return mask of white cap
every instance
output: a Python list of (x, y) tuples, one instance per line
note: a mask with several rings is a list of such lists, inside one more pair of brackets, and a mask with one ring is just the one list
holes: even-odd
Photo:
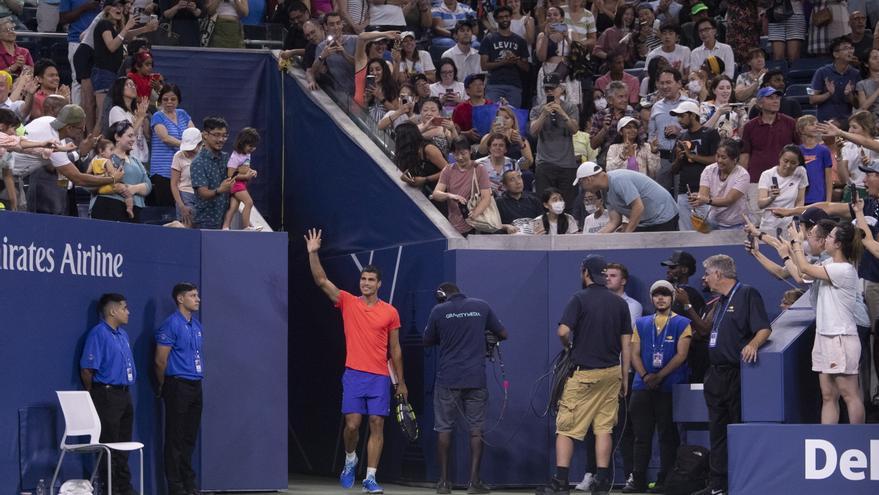
[(195, 149), (202, 140), (202, 135), (200, 130), (196, 128), (192, 127), (184, 130), (182, 134), (180, 148), (181, 151), (191, 151)]
[(685, 101), (680, 103), (672, 110), (670, 112), (671, 115), (678, 115), (683, 114), (688, 112), (696, 114), (701, 114), (698, 106), (695, 102), (691, 101)]
[(575, 180), (573, 181), (573, 185), (577, 185), (580, 179), (590, 177), (599, 173), (603, 171), (603, 170), (600, 166), (593, 162), (587, 162), (589, 161), (583, 163), (578, 167)]
[(638, 123), (638, 120), (634, 118), (629, 116), (625, 116), (620, 119), (617, 124), (617, 132), (619, 132), (628, 124), (633, 122)]
[(417, 39), (414, 33), (415, 32), (409, 31), (404, 31), (406, 32), (402, 32), (400, 36), (400, 40), (404, 40), (405, 38), (410, 36), (414, 39)]
[(649, 293), (652, 295), (657, 289), (662, 288), (667, 289), (673, 296), (675, 293), (675, 289), (673, 285), (669, 281), (665, 280), (658, 280), (652, 284)]

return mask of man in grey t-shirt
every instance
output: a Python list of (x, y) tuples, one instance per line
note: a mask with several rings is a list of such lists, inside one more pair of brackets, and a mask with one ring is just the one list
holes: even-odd
[(325, 40), (319, 43), (315, 51), (317, 55), (312, 67), (315, 75), (328, 73), (333, 84), (333, 89), (343, 94), (354, 95), (355, 90), (354, 77), (354, 55), (358, 36), (350, 35), (344, 35), (342, 31), (344, 25), (341, 16), (336, 13), (330, 13), (324, 17), (324, 26), (327, 36)]
[(536, 162), (536, 192), (539, 197), (548, 186), (561, 190), (568, 211), (573, 206), (577, 192), (572, 183), (576, 172), (577, 164), (574, 153), (572, 136), (578, 131), (578, 110), (576, 105), (561, 99), (564, 89), (558, 74), (551, 73), (544, 76), (544, 86), (547, 98), (545, 104), (532, 108), (530, 115), (530, 133), (538, 138)]
[(589, 192), (601, 192), (610, 215), (610, 222), (599, 232), (603, 233), (616, 231), (622, 221), (622, 216), (628, 217), (629, 221), (624, 230), (625, 232), (678, 231), (678, 213), (676, 203), (669, 192), (656, 182), (640, 172), (624, 169), (606, 172), (598, 165), (592, 162), (586, 162), (578, 167), (574, 183)]

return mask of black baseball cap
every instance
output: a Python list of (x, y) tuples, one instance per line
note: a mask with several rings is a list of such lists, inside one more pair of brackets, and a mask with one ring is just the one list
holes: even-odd
[(581, 274), (584, 272), (588, 272), (591, 280), (596, 284), (604, 286), (606, 285), (606, 279), (605, 272), (607, 265), (607, 263), (604, 257), (596, 254), (592, 254), (584, 258), (580, 266)]
[(671, 267), (683, 265), (687, 267), (691, 275), (695, 273), (696, 269), (696, 259), (689, 253), (682, 250), (674, 250), (670, 258), (661, 262), (661, 266)]
[(814, 225), (818, 223), (822, 220), (828, 219), (832, 220), (831, 216), (821, 208), (812, 206), (806, 209), (800, 216), (800, 221), (812, 225)]

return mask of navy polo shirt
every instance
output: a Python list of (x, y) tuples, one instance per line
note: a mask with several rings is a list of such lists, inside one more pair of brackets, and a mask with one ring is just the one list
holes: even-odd
[(621, 336), (634, 333), (629, 308), (625, 300), (601, 285), (593, 284), (573, 295), (568, 303), (559, 324), (564, 324), (573, 331), (573, 345), (572, 356), (574, 364), (589, 369), (602, 369), (620, 365), (620, 355), (622, 348)]
[(169, 316), (156, 331), (155, 338), (157, 345), (171, 347), (165, 372), (165, 376), (174, 376), (190, 380), (200, 380), (204, 377), (203, 373), (204, 367), (202, 347), (202, 327), (200, 323), (193, 315), (188, 322), (179, 310)]
[(112, 385), (132, 385), (136, 379), (136, 370), (128, 336), (124, 330), (120, 328), (115, 330), (102, 320), (101, 322), (90, 330), (87, 336), (80, 362), (80, 368), (96, 370), (92, 381)]
[[(859, 273), (859, 277), (871, 282), (879, 282), (879, 259), (872, 255), (868, 250), (864, 250), (861, 260), (858, 266)], [(879, 200), (869, 195), (864, 200), (864, 215), (868, 217), (873, 217), (879, 220)], [(874, 237), (879, 235), (879, 223), (870, 227), (870, 229)]]
[(716, 304), (715, 316), (713, 322), (712, 330), (717, 327), (717, 339), (715, 347), (709, 344), (709, 357), (711, 365), (723, 365), (738, 366), (741, 360), (741, 352), (760, 329), (770, 329), (770, 324), (762, 297), (756, 289), (748, 285), (740, 284), (731, 297), (724, 295)]
[(815, 73), (812, 80), (811, 88), (817, 91), (826, 92), (825, 78), (834, 82), (834, 93), (829, 99), (817, 106), (817, 119), (822, 122), (833, 118), (846, 119), (851, 113), (852, 107), (844, 93), (847, 84), (851, 83), (853, 91), (855, 86), (861, 79), (859, 71), (849, 65), (842, 73), (837, 71), (833, 63), (820, 67)]
[(485, 363), (485, 332), (490, 331), (498, 335), (503, 331), (503, 326), (493, 311), (486, 302), (479, 299), (469, 298), (460, 293), (453, 295), (445, 302), (434, 307), (431, 313), (424, 333), (423, 342), (425, 346), (439, 346), (439, 361), (435, 384), (450, 388), (486, 388)]

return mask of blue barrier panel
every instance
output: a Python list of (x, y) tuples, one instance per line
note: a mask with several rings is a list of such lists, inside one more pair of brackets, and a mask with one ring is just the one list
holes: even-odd
[(225, 147), (226, 151), (231, 151), (237, 132), (245, 126), (255, 127), (261, 135), (261, 142), (252, 156), (252, 164), (260, 175), (247, 186), (258, 210), (274, 228), (281, 224), (282, 171), (283, 161), (283, 116), (278, 106), (281, 99), (281, 78), (276, 61), (270, 52), (257, 50), (246, 52), (190, 49), (155, 46), (153, 50), (156, 71), (162, 73), (166, 81), (179, 85), (182, 95), (180, 107), (188, 111), (193, 118), (195, 127), (201, 128), (205, 116), (222, 116), (228, 121), (230, 135)]
[(201, 292), (204, 302), (203, 321), (208, 337), (205, 341), (206, 365), (210, 371), (204, 382), (204, 407), (212, 413), (204, 416), (201, 437), (201, 464), (202, 490), (280, 490), (288, 487), (287, 458), (287, 257), (288, 241), (285, 233), (261, 233), (204, 231), (201, 237)]
[[(284, 333), (278, 302), (286, 299), (283, 268), (286, 241), (269, 234), (215, 233), (217, 245), (205, 240), (206, 258), (202, 258), (202, 232), (41, 215), (7, 212), (0, 215), (0, 277), (5, 289), (0, 305), (4, 331), (0, 339), (0, 360), (6, 379), (0, 387), (0, 415), (8, 419), (0, 423), (0, 492), (13, 493), (20, 489), (33, 489), (38, 478), (50, 479), (58, 457), (57, 448), (64, 427), (54, 390), (80, 390), (79, 359), (87, 331), (98, 322), (96, 301), (103, 292), (118, 292), (126, 295), (131, 313), (128, 331), (139, 377), (131, 392), (135, 406), (133, 439), (144, 442), (146, 493), (164, 494), (164, 477), (162, 469), (161, 408), (152, 388), (155, 329), (175, 308), (169, 293), (174, 284), (185, 280), (198, 282), (205, 272), (205, 309), (200, 316), (206, 323), (206, 405), (203, 416), (206, 427), (216, 423), (215, 418), (242, 411), (242, 406), (219, 397), (215, 391), (237, 384), (231, 374), (240, 371), (230, 356), (242, 362), (260, 362), (263, 347), (241, 345), (236, 339), (210, 337), (242, 333), (242, 326), (229, 327), (224, 320), (234, 310), (239, 319), (248, 315), (235, 301), (245, 296), (241, 290), (218, 290), (219, 284), (250, 283), (255, 294), (273, 294), (275, 298), (245, 307), (259, 309), (262, 319), (251, 319), (276, 335)], [(205, 453), (201, 460), (204, 485), (223, 489), (227, 488), (213, 483), (208, 468), (233, 473), (244, 479), (258, 467), (242, 466), (241, 458), (259, 457), (255, 446), (246, 456), (233, 450)], [(284, 389), (268, 381), (248, 383), (254, 397), (283, 397)], [(263, 479), (286, 479), (286, 471), (268, 462), (256, 470)], [(71, 456), (63, 476), (83, 478), (82, 462)], [(249, 236), (248, 243), (221, 248), (220, 236), (232, 238)], [(273, 447), (283, 440), (264, 437), (265, 430), (249, 444)], [(93, 267), (94, 253), (106, 258), (103, 267)], [(212, 431), (209, 438), (201, 437), (203, 447), (215, 445)], [(230, 258), (229, 250), (247, 248), (245, 254), (235, 250), (240, 259)], [(274, 415), (261, 408), (255, 420)], [(45, 431), (56, 432), (48, 442), (39, 433)], [(133, 475), (138, 476), (136, 455), (131, 460)], [(285, 361), (265, 358), (283, 370)], [(40, 413), (41, 407), (49, 407), (55, 414)], [(285, 429), (271, 433), (283, 439)], [(245, 268), (229, 268), (236, 261)], [(273, 275), (276, 267), (282, 267), (281, 275)]]
[(879, 493), (879, 425), (802, 425), (746, 424), (729, 426), (729, 494), (734, 495), (773, 494), (840, 494), (851, 495)]

